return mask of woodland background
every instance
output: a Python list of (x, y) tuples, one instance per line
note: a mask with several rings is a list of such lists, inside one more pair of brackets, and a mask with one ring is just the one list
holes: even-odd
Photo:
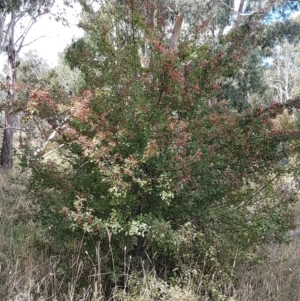
[(26, 44), (26, 35), (41, 17), (50, 16), (67, 25), (68, 21), (63, 14), (52, 14), (53, 0), (8, 0), (0, 2), (0, 53), (7, 55), (7, 64), (1, 74), (1, 119), (0, 238), (0, 300), (145, 300), (244, 300), (300, 300), (299, 195), (300, 82), (299, 78), (300, 56), (299, 48), (300, 20), (295, 14), (300, 8), (300, 1), (275, 0), (206, 0), (201, 1), (161, 0), (63, 1), (68, 8), (78, 2), (82, 8), (80, 27), (85, 33), (83, 37), (73, 41), (61, 55), (59, 66), (52, 68), (33, 51), (21, 59), (18, 54)]

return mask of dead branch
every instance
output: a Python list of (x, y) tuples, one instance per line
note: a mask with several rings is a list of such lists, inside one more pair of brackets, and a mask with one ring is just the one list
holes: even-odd
[(54, 130), (48, 137), (44, 143), (38, 148), (35, 150), (34, 155), (34, 156), (38, 156), (46, 147), (54, 138), (58, 132), (58, 131), (64, 127), (66, 123), (69, 118), (70, 117), (66, 117)]
[(60, 145), (56, 148), (48, 152), (41, 157), (44, 158), (57, 151), (65, 145), (66, 144), (62, 144)]

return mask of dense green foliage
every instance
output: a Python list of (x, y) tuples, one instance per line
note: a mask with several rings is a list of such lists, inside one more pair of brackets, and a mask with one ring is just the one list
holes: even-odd
[[(235, 102), (241, 104), (249, 91), (246, 84), (238, 85), (233, 99), (229, 86), (235, 76), (245, 73), (258, 60), (249, 44), (253, 38), (252, 34), (256, 26), (254, 20), (234, 28), (219, 39), (217, 47), (213, 42), (190, 39), (181, 42), (178, 53), (168, 49), (165, 11), (162, 7), (157, 10), (155, 27), (148, 23), (142, 8), (132, 0), (102, 6), (97, 12), (86, 6), (81, 26), (87, 34), (67, 49), (65, 57), (69, 65), (80, 70), (84, 81), (79, 95), (65, 99), (64, 95), (42, 86), (32, 92), (27, 107), (27, 114), (45, 119), (60, 132), (59, 143), (65, 145), (57, 160), (46, 161), (30, 155), (30, 149), (25, 152), (22, 163), (30, 166), (32, 174), (29, 184), (29, 195), (38, 210), (34, 218), (39, 225), (63, 244), (85, 235), (87, 252), (92, 255), (94, 242), (99, 240), (105, 268), (103, 277), (108, 296), (115, 285), (127, 285), (126, 280), (120, 280), (127, 262), (132, 273), (140, 270), (143, 260), (153, 265), (159, 276), (174, 285), (186, 280), (182, 275), (190, 273), (204, 277), (207, 290), (215, 301), (224, 284), (233, 274), (234, 261), (252, 255), (253, 246), (272, 241), (283, 241), (287, 230), (292, 227), (292, 217), (288, 207), (297, 199), (293, 190), (284, 189), (284, 178), (293, 171), (293, 165), (283, 163), (295, 153), (293, 141), (299, 139), (300, 133), (296, 127), (279, 128), (274, 119), (286, 109), (290, 110), (299, 108), (299, 97), (283, 103), (272, 103), (264, 107), (247, 108), (237, 105), (239, 113), (229, 105)], [(142, 68), (138, 51), (144, 48), (146, 39), (149, 46), (149, 66)], [(64, 126), (58, 127), (57, 121), (65, 120)], [(207, 24), (198, 30), (205, 32)], [(217, 104), (210, 105), (216, 98)]]

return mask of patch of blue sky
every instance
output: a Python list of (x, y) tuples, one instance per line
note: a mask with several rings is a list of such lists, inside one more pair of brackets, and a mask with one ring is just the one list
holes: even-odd
[[(287, 1), (287, 2), (280, 6), (275, 8), (271, 11), (265, 16), (264, 21), (265, 24), (269, 24), (273, 22), (283, 22), (288, 20), (292, 18), (300, 13), (300, 1)], [(270, 68), (272, 65), (274, 61), (274, 57), (263, 57), (262, 60), (262, 66), (266, 68)]]
[(286, 1), (286, 2), (278, 7), (273, 8), (264, 18), (264, 22), (267, 24), (278, 21), (284, 21), (290, 19), (295, 13), (299, 13), (300, 9), (300, 1)]

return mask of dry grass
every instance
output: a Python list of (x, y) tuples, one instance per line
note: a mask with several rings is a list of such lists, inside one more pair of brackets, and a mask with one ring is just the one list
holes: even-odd
[[(73, 256), (69, 259), (71, 269), (74, 276), (69, 282), (66, 290), (63, 289), (64, 276), (58, 266), (63, 257), (58, 255), (52, 256), (47, 245), (37, 244), (40, 235), (42, 235), (37, 227), (30, 218), (30, 202), (27, 201), (24, 195), (24, 190), (22, 185), (14, 184), (8, 180), (18, 176), (16, 175), (6, 176), (2, 174), (0, 177), (0, 300), (6, 301), (57, 300), (92, 300), (92, 294), (95, 287), (96, 280), (91, 279), (94, 285), (93, 289), (89, 288), (85, 291), (83, 290), (79, 296), (75, 289), (82, 270), (82, 263), (77, 255), (79, 245), (74, 245)], [(20, 177), (25, 175), (18, 175)]]
[(300, 244), (298, 238), (287, 245), (274, 245), (268, 246), (268, 258), (255, 265), (249, 266), (245, 265), (239, 270), (237, 275), (239, 280), (238, 285), (236, 288), (236, 300), (247, 301), (272, 301), (277, 300), (296, 301), (300, 301)]
[[(0, 300), (7, 301), (90, 301), (172, 301), (181, 300), (194, 301), (222, 300), (233, 301), (270, 301), (278, 300), (293, 301), (300, 300), (300, 232), (296, 231), (290, 233), (292, 240), (288, 245), (273, 245), (267, 246), (268, 255), (257, 264), (251, 264), (240, 266), (237, 272), (238, 282), (224, 290), (225, 295), (232, 295), (231, 299), (222, 295), (211, 300), (210, 295), (200, 296), (194, 293), (203, 291), (201, 277), (195, 276), (191, 266), (186, 273), (192, 275), (190, 281), (186, 281), (184, 285), (169, 285), (157, 276), (154, 269), (145, 268), (138, 274), (131, 274), (129, 278), (129, 295), (125, 290), (116, 288), (109, 299), (104, 298), (102, 283), (103, 272), (100, 254), (100, 246), (95, 244), (96, 255), (88, 275), (86, 275), (86, 264), (80, 256), (82, 240), (69, 247), (68, 259), (64, 253), (53, 255), (49, 249), (49, 244), (40, 243), (39, 237), (43, 235), (38, 227), (30, 218), (30, 203), (26, 198), (24, 192), (24, 186), (26, 182), (26, 175), (17, 175), (16, 173), (10, 176), (0, 175)], [(61, 261), (68, 262), (68, 268), (72, 276), (67, 283), (60, 265)], [(78, 291), (82, 275), (89, 278), (88, 285)], [(19, 180), (24, 176), (24, 184), (17, 184), (9, 180), (17, 176)], [(56, 241), (50, 241), (54, 246)], [(44, 236), (44, 240), (51, 239)], [(300, 213), (300, 207), (296, 210)]]
[(266, 257), (255, 264), (244, 265), (239, 268), (237, 275), (238, 283), (236, 287), (236, 300), (245, 301), (276, 301), (274, 300), (296, 301), (300, 301), (300, 215), (300, 205), (298, 204), (295, 214), (296, 214), (296, 224), (297, 228), (289, 233), (291, 240), (288, 244), (274, 244), (266, 246)]

